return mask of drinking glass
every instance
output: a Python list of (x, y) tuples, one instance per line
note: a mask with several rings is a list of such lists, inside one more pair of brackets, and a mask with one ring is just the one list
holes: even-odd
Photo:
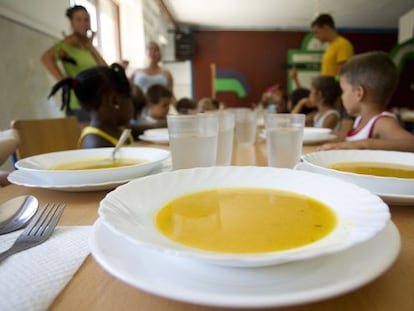
[(218, 119), (216, 115), (212, 114), (199, 114), (195, 115), (168, 115), (167, 120), (173, 170), (187, 168), (213, 166), (216, 164), (217, 150), (218, 124)]
[(235, 125), (235, 118), (234, 114), (228, 111), (218, 111), (213, 113), (218, 117), (218, 138), (217, 155), (216, 164), (218, 165), (227, 166), (231, 164), (232, 155), (233, 149), (234, 129)]
[(292, 168), (298, 163), (301, 155), (303, 139), (303, 134), (305, 123), (305, 114), (286, 114), (268, 113), (265, 117), (266, 138), (267, 148), (268, 165), (273, 167)]
[(235, 123), (236, 141), (239, 143), (254, 144), (256, 138), (257, 118), (257, 112), (253, 110), (246, 108), (237, 108), (232, 110), (235, 115)]

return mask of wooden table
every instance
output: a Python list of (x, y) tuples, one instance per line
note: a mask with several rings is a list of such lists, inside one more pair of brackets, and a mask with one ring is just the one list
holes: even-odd
[[(395, 263), (389, 270), (372, 282), (353, 292), (323, 301), (299, 306), (282, 308), (277, 310), (356, 310), (387, 310), (410, 311), (414, 310), (414, 206), (391, 206), (392, 219), (400, 231), (402, 242), (401, 252)], [(95, 261), (92, 256), (88, 256), (84, 263), (64, 290), (59, 295), (51, 306), (50, 310), (141, 310), (196, 311), (217, 310), (226, 310), (222, 308), (214, 308), (183, 303), (151, 295), (125, 284), (104, 271)], [(64, 192), (11, 185), (0, 190), (0, 202), (18, 195), (29, 194), (35, 195), (39, 200), (41, 204), (51, 201), (65, 202), (67, 206), (60, 223), (62, 225), (92, 225), (97, 218), (97, 210), (99, 201), (106, 195), (106, 191), (80, 193)], [(254, 146), (236, 146), (234, 152), (233, 163), (239, 165), (266, 165), (266, 149), (264, 143), (260, 141)], [(304, 152), (314, 151), (316, 146), (304, 147)], [(167, 148), (163, 146), (150, 145), (154, 147)]]

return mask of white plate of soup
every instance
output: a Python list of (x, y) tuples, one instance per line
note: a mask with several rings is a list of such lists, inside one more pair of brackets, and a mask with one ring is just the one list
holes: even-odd
[(59, 185), (78, 184), (94, 184), (125, 180), (131, 179), (144, 176), (159, 166), (161, 162), (169, 157), (169, 151), (155, 148), (131, 147), (126, 147), (121, 149), (117, 152), (115, 162), (112, 161), (111, 156), (113, 148), (98, 148), (63, 151), (44, 154), (34, 156), (23, 159), (16, 162), (16, 167), (20, 170), (24, 170), (29, 172), (39, 180), (49, 184), (54, 182)]
[(346, 181), (352, 182), (373, 192), (379, 195), (386, 196), (414, 196), (414, 153), (405, 152), (374, 150), (330, 150), (306, 154), (302, 156), (302, 160), (306, 164), (309, 171), (340, 178)]
[(164, 254), (184, 257), (219, 265), (244, 267), (273, 265), (291, 261), (297, 261), (340, 251), (371, 238), (386, 226), (390, 218), (388, 207), (379, 197), (357, 186), (334, 178), (301, 171), (263, 167), (212, 167), (181, 170), (163, 173), (134, 180), (108, 194), (100, 204), (99, 215), (102, 222), (116, 234), (132, 242), (137, 247), (149, 248)]

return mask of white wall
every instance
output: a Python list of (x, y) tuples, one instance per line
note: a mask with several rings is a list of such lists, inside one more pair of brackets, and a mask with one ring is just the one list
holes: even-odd
[(63, 38), (62, 32), (70, 33), (70, 25), (68, 20), (65, 16), (65, 12), (69, 5), (69, 0), (0, 0), (0, 16), (5, 16), (36, 29), (56, 38)]

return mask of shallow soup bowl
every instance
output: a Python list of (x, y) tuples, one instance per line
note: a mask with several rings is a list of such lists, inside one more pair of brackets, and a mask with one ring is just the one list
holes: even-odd
[(408, 178), (386, 177), (345, 172), (330, 168), (330, 165), (346, 162), (381, 164), (387, 164), (391, 167), (396, 165), (405, 167), (414, 171), (414, 153), (405, 152), (374, 150), (331, 150), (327, 151), (322, 151), (306, 154), (301, 157), (306, 170), (325, 175), (340, 178), (343, 180), (348, 181), (365, 188), (370, 191), (379, 195), (397, 195), (414, 196), (414, 178)]
[(120, 180), (126, 180), (144, 176), (161, 166), (161, 162), (169, 157), (169, 151), (154, 148), (132, 147), (120, 148), (116, 155), (117, 161), (122, 160), (129, 161), (134, 164), (124, 166), (81, 169), (62, 169), (58, 166), (75, 163), (87, 163), (91, 165), (110, 162), (112, 152), (114, 148), (100, 148), (73, 150), (48, 153), (25, 158), (16, 162), (16, 168), (20, 170), (24, 170), (40, 179), (49, 182), (55, 182), (59, 184), (76, 184), (101, 183)]
[[(226, 266), (248, 267), (274, 265), (292, 261), (302, 260), (340, 251), (372, 238), (388, 224), (390, 217), (388, 207), (379, 197), (360, 187), (334, 178), (308, 172), (268, 167), (228, 167), (193, 168), (162, 173), (134, 180), (110, 193), (101, 201), (99, 209), (99, 218), (114, 234), (131, 242), (134, 247), (150, 249), (159, 253), (160, 256), (177, 256), (193, 260)], [(156, 224), (157, 213), (171, 201), (189, 194), (207, 190), (224, 188), (241, 188), (281, 190), (312, 198), (328, 206), (336, 216), (337, 221), (333, 230), (326, 236), (321, 239), (302, 246), (276, 251), (244, 253), (214, 251), (191, 247), (171, 239), (161, 233)], [(226, 211), (219, 208), (216, 214), (207, 214), (202, 220), (209, 224), (224, 221)], [(241, 225), (237, 235), (250, 235)], [(199, 227), (195, 226), (191, 219), (186, 220), (187, 224), (199, 231)], [(263, 209), (253, 203), (251, 207), (259, 213)], [(174, 220), (181, 224), (182, 217)], [(239, 211), (238, 205), (231, 207)], [(199, 208), (197, 204), (193, 204), (194, 208)]]

